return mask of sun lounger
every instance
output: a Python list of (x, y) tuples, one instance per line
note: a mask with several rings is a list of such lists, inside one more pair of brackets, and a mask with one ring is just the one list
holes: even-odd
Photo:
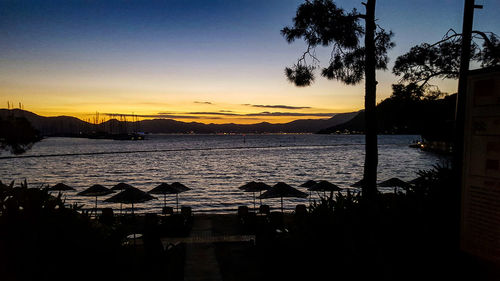
[(269, 205), (261, 205), (259, 208), (259, 213), (264, 214), (265, 214), (269, 215), (270, 213), (270, 209)]
[(293, 221), (295, 225), (298, 228), (304, 228), (307, 221), (308, 213), (306, 206), (302, 204), (300, 204), (296, 206), (295, 211), (293, 214)]
[(238, 216), (239, 218), (243, 218), (247, 216), (249, 212), (249, 210), (247, 206), (239, 206), (238, 209)]
[(162, 210), (162, 215), (172, 215), (173, 213), (173, 207), (163, 207)]
[(106, 225), (111, 226), (114, 222), (114, 216), (113, 209), (111, 208), (103, 208), (102, 211), (101, 215), (99, 218), (99, 222)]
[(185, 222), (184, 223), (188, 230), (190, 229), (193, 223), (193, 217), (192, 208), (188, 206), (182, 206), (181, 209), (181, 214), (184, 218)]
[(184, 217), (188, 218), (192, 217), (192, 211), (191, 207), (186, 206), (182, 206), (181, 209), (181, 213)]
[(246, 234), (255, 232), (255, 213), (253, 212), (249, 212), (249, 210), (247, 206), (239, 206), (238, 211), (238, 221), (240, 229), (241, 232)]
[(302, 215), (306, 215), (308, 213), (307, 208), (304, 204), (297, 204), (295, 210), (295, 214)]

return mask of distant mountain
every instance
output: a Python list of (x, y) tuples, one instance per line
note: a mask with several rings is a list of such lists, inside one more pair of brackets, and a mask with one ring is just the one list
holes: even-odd
[(76, 136), (80, 134), (88, 134), (93, 132), (122, 133), (137, 131), (152, 133), (195, 133), (199, 134), (222, 133), (314, 133), (326, 128), (338, 125), (347, 122), (356, 116), (359, 112), (343, 113), (337, 114), (328, 119), (311, 119), (297, 120), (287, 123), (273, 124), (266, 122), (251, 124), (205, 124), (197, 122), (183, 122), (170, 119), (163, 119), (145, 120), (134, 122), (125, 122), (112, 119), (100, 124), (96, 125), (85, 122), (77, 118), (68, 116), (50, 117), (43, 117), (28, 111), (17, 109), (10, 110), (6, 109), (0, 109), (0, 117), (10, 115), (19, 116), (23, 116), (31, 122), (31, 124), (45, 136)]
[(169, 119), (142, 120), (138, 124), (142, 131), (153, 133), (240, 133), (314, 133), (325, 128), (343, 123), (353, 118), (358, 112), (344, 113), (337, 114), (331, 118), (327, 119), (314, 119), (296, 120), (288, 123), (272, 124), (267, 122), (263, 122), (254, 124), (236, 124), (232, 123), (226, 124), (206, 124), (195, 122), (186, 123)]
[(10, 110), (6, 109), (0, 109), (0, 117), (4, 117), (10, 115), (17, 117), (25, 117), (32, 125), (36, 129), (44, 136), (61, 135), (75, 135), (82, 131), (90, 131), (90, 124), (81, 120), (77, 118), (68, 116), (48, 117), (40, 116), (34, 113), (27, 111), (19, 109), (14, 109)]

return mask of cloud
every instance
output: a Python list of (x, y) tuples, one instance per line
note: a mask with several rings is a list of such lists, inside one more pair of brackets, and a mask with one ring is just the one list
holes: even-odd
[(211, 105), (214, 103), (210, 102), (206, 102), (198, 101), (194, 101), (195, 104), (204, 104)]
[(160, 118), (181, 119), (200, 119), (203, 117), (199, 116), (180, 115), (170, 114), (162, 114), (164, 113), (145, 115), (126, 114), (114, 113), (102, 113), (105, 115), (112, 118), (119, 117), (129, 117), (150, 118)]
[(309, 109), (312, 107), (299, 107), (295, 106), (279, 105), (259, 105), (247, 104), (243, 104), (243, 105), (252, 107), (263, 108), (270, 108), (287, 109), (293, 110), (302, 109)]
[[(181, 114), (192, 115), (201, 115), (205, 116), (214, 115), (221, 116), (254, 117), (267, 117), (271, 116), (278, 117), (316, 117), (331, 117), (337, 113), (308, 113), (286, 112), (266, 112), (240, 114), (231, 112), (224, 112), (218, 111), (216, 112), (186, 112)], [(172, 113), (159, 113), (162, 114), (174, 114)]]
[(128, 117), (151, 118), (159, 118), (182, 119), (223, 119), (223, 116), (234, 117), (241, 119), (256, 119), (256, 117), (331, 117), (337, 114), (335, 113), (309, 113), (287, 112), (268, 112), (268, 111), (256, 113), (251, 113), (241, 114), (235, 113), (231, 111), (220, 110), (215, 112), (184, 112), (180, 113), (168, 112), (160, 112), (156, 114), (142, 115), (129, 114), (111, 113), (104, 113), (102, 114), (112, 118), (121, 117)]
[(245, 116), (263, 116), (261, 117), (268, 116), (278, 116), (283, 117), (287, 116), (287, 117), (291, 116), (300, 117), (307, 117), (305, 116), (314, 117), (331, 117), (335, 115), (337, 113), (304, 113), (284, 112), (261, 112), (259, 113), (255, 113), (245, 114)]
[[(215, 112), (186, 112), (181, 114), (194, 115), (212, 115), (229, 116), (244, 116), (244, 115), (228, 112), (222, 112), (219, 111)], [(170, 113), (159, 113), (162, 114), (172, 114)]]

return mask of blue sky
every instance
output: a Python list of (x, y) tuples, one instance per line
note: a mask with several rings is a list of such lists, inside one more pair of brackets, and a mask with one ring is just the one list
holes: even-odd
[[(360, 110), (363, 106), (363, 85), (353, 87), (320, 78), (309, 88), (296, 88), (285, 80), (283, 68), (294, 63), (303, 50), (305, 44), (298, 42), (290, 45), (280, 36), (279, 29), (291, 24), (297, 7), (302, 1), (283, 0), (252, 1), (0, 1), (0, 102), (22, 102), (26, 109), (45, 115), (76, 115), (80, 117), (95, 112), (153, 114), (167, 112), (179, 115), (195, 112), (231, 111), (243, 114), (255, 114), (260, 109), (247, 104), (307, 107), (299, 112), (320, 118), (322, 114)], [(461, 31), (463, 1), (440, 0), (402, 1), (379, 1), (377, 5), (378, 24), (394, 32), (396, 47), (390, 52), (391, 62), (415, 44), (438, 41), (451, 28)], [(476, 2), (485, 6), (484, 10), (476, 10), (474, 28), (500, 34), (500, 1), (485, 0)], [(398, 80), (388, 71), (379, 73), (378, 101), (390, 95), (390, 85)], [(349, 10), (353, 8), (364, 11), (361, 1), (336, 1), (337, 5)], [(456, 81), (434, 81), (450, 93), (456, 89)], [(264, 113), (261, 119), (254, 117), (239, 121), (247, 123), (265, 120), (273, 122), (285, 121), (274, 116), (267, 119)], [(328, 61), (328, 49), (317, 49), (323, 63)], [(223, 122), (219, 116), (206, 117), (207, 122)]]

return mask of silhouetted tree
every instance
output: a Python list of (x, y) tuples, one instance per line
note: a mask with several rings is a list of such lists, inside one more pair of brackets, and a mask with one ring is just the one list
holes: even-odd
[(421, 87), (415, 83), (410, 83), (406, 85), (404, 84), (393, 84), (392, 87), (393, 92), (390, 98), (400, 100), (411, 100), (415, 101), (420, 100), (434, 100), (446, 94), (442, 92), (438, 89), (433, 87)]
[[(432, 98), (437, 93), (442, 94), (436, 86), (430, 84), (431, 79), (435, 78), (448, 79), (458, 79), (459, 73), (462, 34), (454, 32), (451, 28), (442, 39), (434, 44), (425, 43), (412, 47), (409, 52), (398, 57), (395, 62), (392, 72), (396, 75), (401, 77), (400, 84), (407, 84), (408, 87), (422, 91), (424, 97)], [(473, 31), (473, 35), (471, 45), (471, 62), (482, 67), (500, 66), (500, 42), (499, 38), (496, 34), (489, 32)]]
[[(348, 85), (355, 85), (365, 79), (365, 131), (366, 147), (364, 171), (365, 186), (363, 188), (363, 196), (372, 197), (376, 192), (376, 182), (378, 158), (377, 138), (376, 103), (376, 69), (386, 70), (388, 61), (387, 50), (395, 46), (391, 40), (392, 32), (387, 32), (375, 23), (375, 0), (368, 0), (364, 4), (366, 11), (364, 15), (359, 13), (354, 8), (350, 13), (337, 6), (332, 0), (315, 0), (305, 2), (298, 7), (293, 26), (282, 28), (281, 33), (290, 44), (297, 39), (303, 39), (307, 44), (307, 49), (294, 65), (285, 69), (285, 73), (288, 79), (297, 86), (309, 86), (314, 80), (314, 70), (319, 66), (319, 60), (315, 55), (314, 51), (317, 46), (330, 47), (332, 48), (329, 64), (321, 70), (321, 75), (329, 79), (336, 79)], [(360, 46), (360, 39), (364, 34), (364, 46)], [(363, 18), (365, 22), (365, 28), (359, 24)]]
[(13, 154), (21, 154), (32, 147), (32, 145), (41, 139), (39, 133), (36, 129), (32, 127), (31, 123), (24, 117), (19, 117), (9, 116), (5, 118), (0, 118), (0, 149), (10, 150)]

